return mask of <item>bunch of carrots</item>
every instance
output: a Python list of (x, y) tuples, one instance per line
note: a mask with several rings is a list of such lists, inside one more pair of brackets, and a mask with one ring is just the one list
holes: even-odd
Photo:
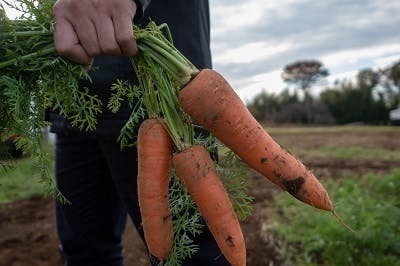
[[(166, 25), (158, 26), (152, 22), (144, 28), (133, 26), (140, 54), (130, 60), (137, 75), (142, 95), (138, 102), (145, 106), (147, 119), (140, 125), (137, 142), (139, 170), (138, 177), (138, 192), (145, 237), (150, 252), (161, 260), (167, 259), (173, 245), (173, 224), (168, 201), (170, 171), (175, 171), (196, 203), (199, 209), (224, 256), (233, 265), (246, 266), (246, 250), (245, 243), (238, 219), (228, 195), (217, 173), (209, 152), (194, 135), (196, 125), (207, 130), (235, 153), (244, 162), (282, 189), (288, 192), (297, 199), (314, 207), (331, 212), (337, 217), (332, 203), (327, 192), (318, 180), (300, 161), (280, 147), (254, 118), (226, 80), (216, 72), (210, 69), (199, 70), (175, 48)], [(56, 57), (54, 47), (46, 45), (46, 49), (29, 55), (0, 62), (0, 68), (6, 68), (9, 73), (18, 63), (33, 60), (38, 57)], [(47, 39), (51, 38), (51, 28), (42, 34), (38, 32), (30, 33)], [(132, 121), (138, 119), (130, 119), (125, 128), (132, 128)], [(19, 32), (13, 32), (14, 36), (28, 36)], [(136, 116), (134, 108), (131, 116)]]
[[(169, 168), (171, 164), (193, 198), (223, 254), (232, 265), (246, 265), (246, 252), (245, 243), (238, 220), (228, 196), (216, 172), (214, 165), (207, 150), (202, 145), (195, 145), (185, 132), (185, 125), (190, 127), (193, 122), (210, 132), (229, 148), (242, 160), (282, 189), (288, 192), (297, 199), (317, 208), (332, 212), (336, 216), (332, 203), (326, 190), (311, 172), (297, 159), (279, 146), (255, 119), (225, 79), (216, 72), (210, 69), (198, 70), (174, 47), (172, 42), (162, 37), (156, 41), (153, 37), (141, 39), (139, 34), (138, 39), (139, 50), (145, 55), (144, 65), (154, 70), (155, 65), (163, 70), (163, 74), (153, 75), (154, 71), (147, 73), (155, 83), (155, 88), (159, 93), (158, 103), (167, 108), (160, 108), (160, 112), (153, 113), (152, 119), (146, 120), (140, 127), (138, 139), (139, 167), (138, 185), (139, 189), (139, 197), (146, 239), (151, 253), (161, 259), (166, 257), (171, 246), (171, 224), (169, 220), (167, 196)], [(158, 86), (166, 82), (156, 82), (161, 79), (168, 79), (169, 86)], [(150, 90), (144, 88), (144, 98), (150, 91), (154, 92), (154, 87)], [(148, 27), (156, 31), (156, 26), (151, 23)], [(156, 190), (147, 183), (158, 184)], [(139, 77), (143, 77), (143, 73), (140, 69), (137, 73)], [(157, 212), (152, 212), (152, 206), (157, 206)], [(163, 228), (162, 233), (157, 232), (156, 228)], [(147, 147), (152, 147), (152, 151), (147, 153)], [(176, 110), (176, 117), (169, 116)], [(150, 105), (147, 110), (153, 109)], [(185, 118), (188, 114), (190, 119)]]
[[(133, 64), (139, 78), (140, 84), (144, 92), (143, 97), (147, 112), (148, 119), (141, 123), (138, 134), (137, 142), (138, 158), (138, 195), (144, 233), (149, 250), (153, 255), (162, 260), (167, 258), (173, 245), (173, 229), (171, 216), (168, 203), (169, 177), (172, 168), (184, 183), (186, 188), (197, 205), (208, 226), (223, 254), (232, 265), (246, 265), (246, 252), (245, 243), (238, 219), (228, 195), (218, 175), (213, 161), (208, 150), (194, 138), (194, 127), (180, 106), (172, 80), (157, 63), (152, 60), (147, 50), (143, 58), (135, 58)], [(146, 68), (152, 70), (146, 72)]]

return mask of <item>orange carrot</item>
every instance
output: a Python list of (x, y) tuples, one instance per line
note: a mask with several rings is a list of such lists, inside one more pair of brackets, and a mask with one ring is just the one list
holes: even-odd
[(197, 145), (190, 147), (179, 153), (173, 155), (173, 164), (177, 174), (184, 183), (192, 198), (198, 206), (201, 214), (204, 218), (220, 249), (227, 260), (234, 266), (241, 266), (246, 265), (246, 251), (244, 238), (238, 220), (228, 196), (221, 182), (218, 177), (213, 163), (208, 152), (203, 146)]
[(161, 260), (167, 257), (173, 245), (173, 240), (172, 219), (169, 210), (168, 201), (169, 172), (172, 156), (172, 143), (168, 134), (161, 123), (156, 119), (147, 119), (140, 126), (137, 140), (138, 160), (138, 196), (145, 239), (149, 249), (150, 253)]
[(298, 199), (317, 208), (333, 211), (332, 203), (327, 192), (311, 172), (298, 160), (279, 146), (255, 119), (225, 79), (215, 71), (207, 69), (202, 71), (179, 92), (179, 99), (183, 108), (192, 118), (197, 123), (209, 131), (240, 157), (243, 161), (277, 185), (291, 194)]

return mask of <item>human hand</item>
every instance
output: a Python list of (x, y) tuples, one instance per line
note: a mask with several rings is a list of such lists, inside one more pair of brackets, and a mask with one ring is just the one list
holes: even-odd
[(135, 15), (137, 7), (133, 0), (57, 0), (53, 8), (55, 19), (55, 30), (54, 35), (55, 47), (59, 54), (77, 63), (90, 65), (94, 56), (102, 54), (133, 56), (139, 51), (133, 37), (132, 21)]

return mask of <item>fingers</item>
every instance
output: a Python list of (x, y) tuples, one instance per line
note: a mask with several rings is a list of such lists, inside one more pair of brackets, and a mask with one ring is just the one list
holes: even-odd
[(122, 52), (118, 44), (115, 36), (115, 32), (113, 22), (111, 18), (105, 18), (107, 19), (102, 19), (98, 21), (95, 25), (96, 25), (97, 35), (97, 40), (98, 38), (100, 48), (102, 53), (117, 56), (122, 54)]
[(97, 56), (98, 55), (102, 53), (99, 42), (95, 25), (90, 19), (86, 18), (81, 18), (75, 25), (75, 30), (77, 34), (80, 43), (87, 54), (91, 57)]
[(67, 21), (63, 19), (59, 19), (58, 21), (56, 20), (54, 35), (55, 46), (57, 51), (60, 55), (65, 57), (74, 62), (81, 64), (90, 64), (92, 59), (86, 52), (80, 43), (78, 37), (71, 24)]
[(136, 42), (134, 39), (134, 35), (132, 27), (132, 20), (133, 19), (128, 16), (113, 16), (113, 21), (115, 32), (115, 34), (116, 40), (121, 50), (123, 55), (128, 56), (133, 56), (137, 54), (138, 50)]
[(55, 36), (54, 34), (56, 48), (60, 55), (64, 56), (75, 62), (83, 64), (89, 64), (94, 56), (103, 54), (133, 56), (137, 53), (138, 49), (135, 41), (133, 37), (132, 21), (136, 11), (136, 5), (134, 1), (130, 0), (88, 0), (84, 1), (76, 0), (57, 0), (53, 9), (55, 17)]

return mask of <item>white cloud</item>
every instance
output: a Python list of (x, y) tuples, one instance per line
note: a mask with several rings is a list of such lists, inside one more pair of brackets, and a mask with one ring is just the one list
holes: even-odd
[(374, 62), (374, 65), (378, 68), (384, 68), (389, 66), (395, 62), (400, 60), (400, 53), (397, 53), (399, 54), (375, 58), (373, 62)]
[(336, 52), (330, 53), (322, 57), (321, 59), (325, 64), (326, 66), (331, 67), (343, 66), (348, 64), (353, 65), (358, 63), (363, 60), (379, 60), (378, 57), (383, 57), (388, 54), (396, 54), (400, 57), (400, 43), (391, 43), (393, 44), (388, 44), (373, 46), (368, 46), (363, 48), (344, 50)]
[[(238, 81), (235, 80), (232, 84), (233, 88), (235, 88), (235, 85), (242, 85), (242, 87), (237, 89), (236, 87), (236, 91), (240, 98), (245, 102), (250, 102), (255, 96), (263, 91), (270, 93), (278, 93), (288, 86), (282, 81), (281, 76), (282, 70), (277, 69), (270, 72), (250, 77), (250, 78)], [(355, 70), (351, 71), (336, 73), (327, 77), (327, 83), (323, 86), (315, 86), (312, 92), (316, 95), (319, 95), (320, 92), (325, 89), (327, 85), (333, 85), (336, 80), (344, 80), (353, 81), (359, 71)]]
[[(358, 4), (360, 12), (343, 13), (337, 14), (337, 23), (347, 26), (356, 30), (366, 28), (373, 26), (383, 26), (384, 28), (385, 24), (390, 24), (394, 21), (390, 14), (394, 11), (396, 14), (396, 10), (400, 10), (400, 1), (385, 1), (385, 3), (379, 0), (370, 0), (362, 3)], [(368, 13), (363, 14), (362, 10), (368, 9)]]
[(284, 52), (291, 48), (291, 43), (283, 43), (261, 42), (250, 42), (242, 46), (235, 48), (225, 49), (225, 51), (219, 51), (218, 53), (214, 53), (214, 61), (219, 64), (240, 63), (247, 63), (259, 60), (265, 59), (273, 55)]
[(329, 84), (333, 84), (334, 82), (338, 80), (342, 80), (346, 79), (350, 81), (350, 80), (354, 80), (358, 72), (358, 70), (354, 70), (352, 71), (348, 71), (344, 72), (336, 73), (327, 77)]
[(210, 0), (211, 9), (212, 35), (214, 36), (224, 32), (232, 32), (232, 34), (246, 27), (255, 25), (259, 23), (264, 23), (271, 19), (270, 12), (281, 17), (287, 17), (296, 11), (292, 8), (292, 4), (306, 1), (308, 0), (297, 0), (275, 1), (258, 0), (236, 1), (232, 1), (228, 4), (215, 0)]
[(236, 90), (241, 99), (246, 102), (251, 100), (255, 96), (264, 90), (270, 93), (277, 93), (285, 87), (285, 83), (281, 80), (281, 74), (282, 70), (277, 69), (266, 73), (261, 74), (252, 76), (238, 83), (242, 83), (242, 87), (237, 89)]

